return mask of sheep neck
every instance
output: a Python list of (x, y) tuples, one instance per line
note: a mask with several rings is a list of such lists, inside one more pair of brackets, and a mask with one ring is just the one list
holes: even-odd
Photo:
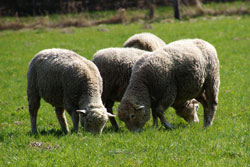
[(150, 96), (149, 91), (146, 85), (142, 83), (138, 84), (138, 82), (136, 85), (132, 86), (130, 86), (129, 90), (128, 88), (127, 97), (129, 97), (133, 102), (134, 103), (140, 105), (142, 105), (148, 108), (150, 108), (151, 104)]

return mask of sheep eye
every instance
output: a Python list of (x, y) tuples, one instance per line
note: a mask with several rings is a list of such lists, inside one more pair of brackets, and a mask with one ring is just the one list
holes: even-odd
[(133, 113), (134, 114), (130, 114), (130, 119), (135, 119), (136, 117), (137, 116)]

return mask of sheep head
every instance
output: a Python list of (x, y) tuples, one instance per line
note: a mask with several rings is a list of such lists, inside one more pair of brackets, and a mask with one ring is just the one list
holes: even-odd
[(176, 114), (183, 118), (188, 122), (193, 122), (198, 123), (199, 121), (198, 114), (197, 116), (197, 112), (199, 108), (198, 100), (197, 102), (195, 99), (193, 99), (188, 101), (181, 107), (176, 109)]
[(89, 110), (77, 110), (77, 112), (81, 113), (81, 124), (84, 126), (85, 130), (91, 133), (96, 134), (101, 134), (104, 127), (109, 117), (115, 117), (115, 115), (108, 113), (104, 107), (100, 108), (93, 108)]
[(134, 104), (130, 102), (126, 101), (122, 101), (118, 109), (118, 116), (121, 121), (125, 122), (126, 126), (130, 131), (134, 131), (138, 132), (141, 131), (145, 123), (150, 119), (150, 115), (149, 108), (143, 105)]

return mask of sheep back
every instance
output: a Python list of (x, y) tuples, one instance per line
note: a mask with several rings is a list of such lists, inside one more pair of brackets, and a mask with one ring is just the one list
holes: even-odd
[(140, 49), (149, 51), (153, 51), (166, 45), (164, 41), (155, 35), (151, 33), (139, 33), (141, 34), (136, 34), (130, 37), (123, 45), (123, 47), (132, 47)]
[(129, 83), (130, 77), (132, 72), (132, 68), (136, 61), (137, 60), (142, 57), (142, 55), (147, 52), (145, 51), (134, 48), (106, 48), (108, 49), (103, 49), (96, 52), (94, 56), (93, 61), (96, 65), (98, 68), (103, 79), (103, 93), (102, 97), (104, 102), (108, 99), (110, 99), (114, 101), (120, 101)]
[(92, 62), (71, 51), (63, 49), (48, 49), (40, 52), (33, 58), (29, 66), (28, 75), (28, 94), (31, 93), (29, 88), (33, 87), (37, 88), (41, 97), (47, 102), (55, 106), (63, 106), (65, 100), (70, 101), (72, 105), (79, 106), (79, 101), (80, 97), (84, 94), (86, 95), (86, 102), (82, 99), (82, 103), (90, 102), (89, 101), (87, 95), (92, 96), (99, 96), (102, 92), (102, 80), (97, 68)]

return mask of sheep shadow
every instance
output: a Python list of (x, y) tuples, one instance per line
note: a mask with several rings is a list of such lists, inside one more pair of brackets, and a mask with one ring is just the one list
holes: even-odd
[[(62, 130), (53, 128), (51, 129), (43, 129), (39, 130), (36, 134), (32, 134), (31, 131), (29, 132), (28, 133), (29, 136), (34, 136), (32, 137), (38, 138), (41, 136), (53, 136), (59, 138), (67, 135), (78, 134), (74, 131), (73, 127), (66, 135)], [(151, 130), (160, 131), (164, 132), (173, 131), (179, 129), (185, 129), (189, 127), (191, 125), (186, 123), (181, 122), (179, 123), (172, 124), (174, 125), (174, 128), (170, 129), (166, 129), (165, 127), (161, 125), (158, 127), (157, 128), (152, 126), (146, 127), (145, 126), (141, 132), (133, 132), (136, 133), (140, 133), (148, 129), (149, 128), (151, 128)], [(128, 133), (128, 131), (127, 129), (123, 127), (119, 127), (118, 131), (111, 126), (108, 126), (104, 128), (102, 134), (113, 134), (124, 133)], [(85, 131), (83, 127), (80, 127), (78, 133), (89, 133)], [(131, 133), (133, 133), (132, 131)]]
[(120, 126), (118, 129), (115, 129), (115, 128), (111, 126), (108, 126), (104, 128), (102, 133), (105, 134), (112, 133), (116, 134), (114, 133), (120, 133), (124, 132), (123, 128), (122, 130)]
[[(44, 129), (40, 130), (36, 133), (34, 135), (31, 131), (27, 133), (29, 134), (28, 135), (33, 137), (35, 138), (39, 138), (41, 136), (49, 136), (62, 137), (66, 135), (68, 134), (66, 134), (62, 131), (58, 129), (56, 129), (52, 128), (54, 129), (51, 129), (47, 130), (49, 129)], [(71, 133), (70, 131), (69, 133)]]

